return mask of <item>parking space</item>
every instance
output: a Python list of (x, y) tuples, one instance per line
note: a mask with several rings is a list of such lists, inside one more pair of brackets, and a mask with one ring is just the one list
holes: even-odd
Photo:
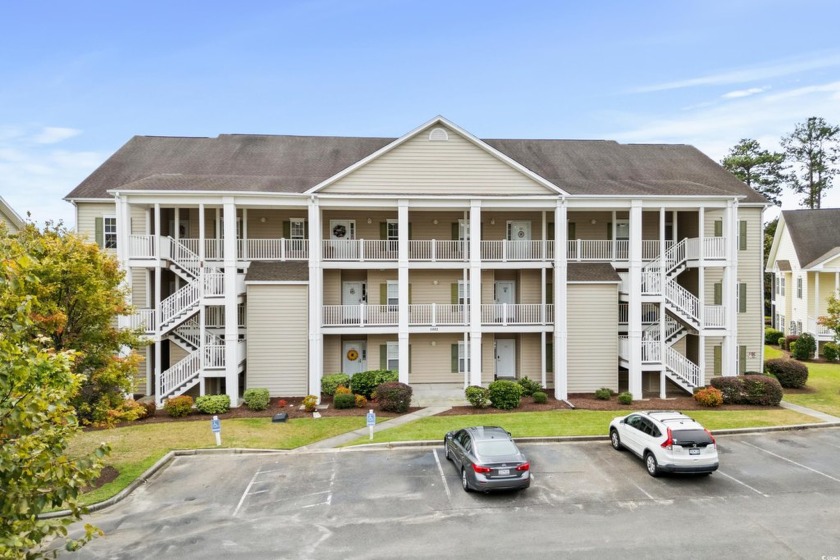
[[(704, 553), (719, 547), (727, 556), (758, 543), (766, 544), (767, 530), (774, 536), (766, 558), (840, 554), (840, 540), (830, 520), (840, 514), (840, 429), (718, 437), (722, 468), (710, 476), (648, 476), (641, 461), (629, 452), (616, 452), (605, 442), (520, 445), (531, 461), (534, 481), (527, 491), (486, 495), (463, 492), (455, 468), (437, 447), (386, 450), (180, 457), (125, 501), (90, 518), (107, 533), (72, 557), (91, 558), (171, 557), (176, 550), (181, 557), (361, 558), (429, 556), (429, 550), (469, 532), (476, 545), (459, 557), (501, 557), (536, 544), (533, 538), (571, 551), (602, 550), (598, 556), (657, 555), (651, 545), (689, 557), (672, 539), (696, 538), (696, 530), (685, 522), (703, 524), (704, 530), (715, 530), (715, 544), (705, 543)], [(810, 539), (793, 531), (793, 526), (809, 531)], [(670, 540), (665, 541), (662, 532), (666, 526)], [(671, 528), (674, 519), (684, 520)]]

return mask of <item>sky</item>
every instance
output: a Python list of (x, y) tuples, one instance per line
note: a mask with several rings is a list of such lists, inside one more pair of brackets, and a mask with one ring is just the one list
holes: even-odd
[[(812, 115), (840, 125), (840, 45), (836, 33), (840, 2), (813, 0), (596, 1), (342, 0), (280, 1), (146, 0), (142, 2), (77, 0), (70, 2), (0, 0), (0, 195), (22, 216), (74, 225), (73, 207), (62, 198), (134, 135), (203, 136), (236, 133), (398, 137), (440, 114), (480, 138), (608, 139), (625, 143), (690, 143), (718, 162), (741, 138), (756, 138), (765, 149), (780, 150), (779, 140)], [(823, 202), (823, 207), (840, 207), (839, 184)], [(782, 208), (799, 207), (799, 196), (786, 194)]]

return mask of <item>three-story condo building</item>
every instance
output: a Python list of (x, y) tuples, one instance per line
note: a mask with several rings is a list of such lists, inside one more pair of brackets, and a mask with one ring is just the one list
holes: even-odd
[(417, 390), (487, 384), (497, 377), (529, 377), (552, 389), (558, 398), (603, 387), (627, 389), (635, 396), (692, 390), (712, 377), (762, 369), (762, 212), (767, 201), (697, 150), (686, 145), (626, 145), (608, 141), (480, 139), (440, 116), (399, 138), (224, 135), (214, 138), (134, 137), (65, 198), (76, 206), (78, 230), (114, 252), (127, 273), (136, 314), (125, 324), (143, 329), (151, 339), (139, 388), (160, 400), (183, 393), (228, 393), (235, 403), (248, 387), (267, 387), (276, 396), (318, 395), (323, 374), (381, 368), (394, 370)]

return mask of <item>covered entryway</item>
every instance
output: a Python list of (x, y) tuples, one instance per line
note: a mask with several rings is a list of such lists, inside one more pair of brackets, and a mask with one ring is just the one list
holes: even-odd
[(357, 246), (355, 242), (355, 220), (340, 219), (330, 220), (330, 258), (342, 260), (354, 260), (358, 258), (358, 253)]
[(366, 341), (344, 341), (343, 346), (342, 372), (351, 375), (367, 370), (366, 360), (367, 358)]
[(515, 295), (515, 281), (496, 281), (494, 285), (494, 298), (495, 308), (494, 320), (499, 323), (514, 319), (514, 306), (516, 298)]
[(516, 377), (516, 339), (499, 339), (497, 338), (495, 342), (495, 374), (497, 378), (506, 377)]
[(365, 286), (364, 282), (358, 281), (346, 281), (342, 283), (342, 301), (343, 309), (342, 317), (344, 323), (359, 323), (361, 316), (361, 304), (365, 302)]
[(531, 259), (531, 242), (531, 222), (526, 220), (521, 221), (509, 221), (507, 225), (508, 255), (509, 259)]

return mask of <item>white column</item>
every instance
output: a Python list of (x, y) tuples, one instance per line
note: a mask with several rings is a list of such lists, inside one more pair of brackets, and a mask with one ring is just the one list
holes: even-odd
[(237, 284), (236, 251), (236, 206), (232, 197), (224, 197), (223, 202), (224, 206), (223, 217), (224, 239), (223, 243), (224, 263), (225, 353), (225, 363), (226, 393), (230, 398), (232, 406), (239, 406), (238, 341)]
[(323, 355), (323, 337), (321, 330), (323, 271), (321, 264), (321, 229), (321, 213), (317, 198), (311, 197), (308, 206), (309, 238), (309, 324), (308, 328), (309, 336), (308, 378), (309, 394), (316, 395), (320, 402)]
[[(817, 339), (814, 358), (819, 358), (819, 341), (817, 337), (817, 333), (818, 327), (816, 322), (820, 315), (819, 309), (820, 305), (820, 275), (819, 271), (815, 271), (814, 274), (815, 283), (814, 306), (814, 337)], [(806, 283), (807, 281), (807, 272), (806, 274)]]
[[(666, 343), (665, 336), (666, 318), (667, 316), (664, 298), (659, 306), (660, 310), (659, 317), (660, 349), (660, 360), (663, 367), (662, 373), (660, 376), (660, 398), (667, 398), (665, 367), (666, 359)], [(666, 278), (665, 243), (665, 218), (666, 214), (664, 206), (661, 206), (659, 216), (659, 247), (660, 261), (662, 265), (660, 268), (660, 284), (663, 288), (663, 295)]]
[(700, 241), (699, 254), (698, 283), (699, 312), (700, 320), (700, 330), (698, 334), (698, 366), (700, 373), (699, 386), (705, 386), (705, 378), (706, 374), (705, 369), (706, 364), (705, 355), (705, 267), (705, 208), (701, 205), (699, 209), (698, 223), (698, 233)]
[[(242, 214), (242, 221), (243, 225), (242, 230), (242, 237), (243, 251), (241, 256), (242, 260), (248, 260), (248, 249), (247, 251), (248, 243), (248, 209), (243, 207)], [(239, 256), (237, 253), (237, 259)]]
[(733, 376), (738, 374), (737, 367), (737, 359), (738, 353), (737, 344), (738, 322), (737, 289), (738, 277), (737, 273), (738, 245), (738, 212), (733, 200), (727, 202), (724, 217), (724, 231), (726, 247), (726, 255), (722, 286), (724, 311), (726, 315), (726, 327), (722, 343), (722, 372), (724, 376)]
[(154, 233), (156, 245), (156, 260), (154, 272), (154, 306), (156, 319), (155, 326), (154, 363), (156, 404), (159, 408), (162, 403), (160, 392), (160, 383), (162, 371), (160, 320), (162, 292), (161, 281), (162, 283), (162, 268), (161, 249), (163, 244), (160, 235), (160, 204), (155, 202), (154, 209)]
[(554, 275), (553, 287), (554, 291), (554, 383), (555, 399), (566, 400), (568, 396), (568, 372), (567, 351), (568, 333), (567, 310), (567, 280), (568, 264), (567, 257), (568, 245), (567, 241), (568, 231), (568, 226), (567, 222), (568, 210), (565, 199), (560, 199), (557, 204), (555, 211)]
[(630, 354), (628, 378), (628, 388), (634, 399), (637, 400), (643, 398), (642, 383), (641, 353), (642, 333), (641, 292), (641, 273), (643, 265), (642, 256), (642, 205), (640, 200), (633, 200), (631, 204), (629, 226), (630, 231), (629, 250), (629, 278), (628, 335), (630, 350)]
[(469, 347), (470, 351), (470, 369), (469, 373), (470, 385), (481, 385), (482, 371), (483, 367), (482, 360), (481, 288), (482, 284), (481, 253), (481, 202), (473, 199), (470, 206), (470, 272), (469, 276), (470, 310), (470, 323), (469, 327), (470, 341)]
[(398, 299), (399, 303), (398, 330), (399, 372), (399, 382), (409, 384), (409, 345), (410, 339), (408, 330), (409, 326), (409, 263), (408, 259), (409, 253), (408, 233), (409, 227), (409, 205), (408, 200), (398, 200), (398, 288), (399, 292)]

